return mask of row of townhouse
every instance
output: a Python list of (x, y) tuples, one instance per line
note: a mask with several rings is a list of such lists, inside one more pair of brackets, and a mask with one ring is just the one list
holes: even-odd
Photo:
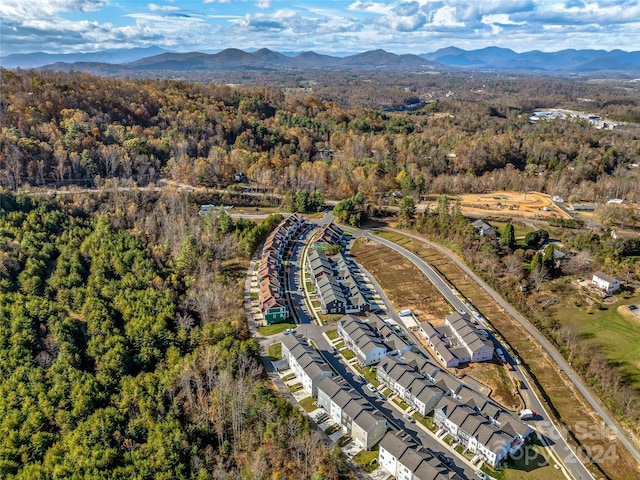
[(448, 469), (428, 450), (421, 446), (417, 446), (409, 437), (404, 437), (402, 432), (395, 433), (388, 432), (380, 442), (378, 464), (398, 480), (463, 480), (458, 474)]
[(498, 466), (508, 455), (512, 455), (520, 450), (533, 430), (512, 414), (506, 411), (493, 402), (486, 400), (477, 403), (472, 399), (465, 402), (457, 396), (453, 397), (446, 396), (442, 398), (434, 410), (434, 424), (451, 434), (462, 446), (494, 468)]
[(342, 243), (344, 233), (342, 229), (338, 226), (332, 222), (323, 226), (319, 230), (315, 235), (314, 244), (314, 248), (321, 246), (334, 245)]
[(487, 361), (492, 359), (494, 354), (494, 347), (491, 341), (473, 325), (468, 314), (462, 314), (455, 312), (445, 317), (445, 326), (434, 327), (430, 322), (426, 321), (420, 324), (420, 333), (428, 342), (436, 357), (448, 368), (458, 367), (462, 363)]
[(300, 381), (305, 391), (312, 396), (317, 396), (317, 388), (322, 379), (332, 376), (332, 371), (315, 349), (310, 346), (306, 341), (294, 333), (284, 337), (281, 343), (282, 347), (282, 358), (293, 371), (295, 375)]
[(365, 320), (347, 314), (338, 321), (337, 331), (347, 347), (353, 351), (361, 365), (370, 366), (379, 362), (388, 355), (400, 355), (414, 348), (402, 340), (395, 330), (377, 315), (373, 314)]
[[(405, 361), (410, 356), (419, 356), (412, 352), (407, 352), (404, 358), (392, 357), (386, 357), (378, 364), (376, 374), (378, 381), (388, 387), (396, 394), (423, 416), (425, 416), (433, 410), (448, 389), (445, 384), (442, 388), (434, 383), (433, 379)], [(438, 375), (439, 369), (433, 365), (432, 375)], [(425, 366), (425, 372), (429, 370)]]
[(259, 292), (258, 297), (260, 309), (267, 324), (279, 323), (285, 321), (290, 315), (283, 294), (281, 282), (281, 271), (282, 259), (291, 240), (305, 224), (305, 220), (297, 214), (293, 214), (278, 225), (265, 241), (261, 258), (258, 265), (258, 276)]
[(363, 399), (358, 393), (338, 382), (332, 376), (332, 371), (316, 351), (303, 339), (294, 333), (285, 337), (282, 342), (282, 357), (287, 363), (301, 383), (305, 391), (310, 395), (317, 398), (319, 404), (329, 415), (334, 422), (340, 425), (344, 433), (350, 436), (362, 448), (369, 450), (381, 440), (387, 429), (386, 420)]
[(387, 423), (384, 417), (370, 406), (356, 391), (347, 387), (330, 377), (325, 377), (318, 383), (317, 392), (318, 405), (324, 408), (334, 422), (340, 425), (344, 433), (349, 436), (362, 448), (369, 450), (381, 440), (387, 431)]
[(314, 285), (315, 292), (320, 303), (323, 314), (332, 313), (360, 313), (370, 310), (370, 305), (358, 285), (349, 268), (348, 264), (341, 253), (330, 258), (323, 252), (315, 248), (309, 248), (306, 263), (309, 276)]

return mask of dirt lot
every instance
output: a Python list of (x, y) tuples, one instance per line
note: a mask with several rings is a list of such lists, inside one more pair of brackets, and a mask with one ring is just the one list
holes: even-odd
[(439, 292), (409, 260), (397, 253), (375, 242), (366, 242), (359, 238), (350, 250), (355, 261), (360, 264), (377, 279), (395, 309), (399, 310), (409, 308), (423, 321), (428, 320), (440, 320), (453, 310)]
[(462, 214), (494, 216), (540, 218), (558, 217), (563, 218), (572, 218), (569, 214), (558, 207), (554, 204), (549, 196), (538, 192), (529, 192), (525, 193), (500, 191), (487, 194), (472, 194), (460, 195), (458, 198), (461, 206)]

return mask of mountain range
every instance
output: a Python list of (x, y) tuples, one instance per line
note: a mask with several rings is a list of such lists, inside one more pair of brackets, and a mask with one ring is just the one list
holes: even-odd
[(299, 53), (278, 53), (265, 48), (250, 52), (232, 48), (215, 53), (172, 53), (156, 47), (110, 50), (90, 53), (68, 54), (49, 54), (41, 52), (29, 54), (13, 54), (0, 58), (0, 66), (7, 68), (48, 68), (58, 70), (76, 70), (102, 75), (140, 74), (146, 71), (266, 71), (336, 68), (354, 70), (372, 70), (415, 71), (457, 69), (554, 73), (635, 72), (640, 72), (640, 52), (592, 50), (564, 50), (556, 52), (542, 52), (537, 50), (521, 53), (505, 48), (491, 47), (475, 50), (465, 50), (454, 47), (448, 47), (431, 53), (399, 55), (380, 49), (347, 56), (333, 56), (320, 54), (310, 51)]

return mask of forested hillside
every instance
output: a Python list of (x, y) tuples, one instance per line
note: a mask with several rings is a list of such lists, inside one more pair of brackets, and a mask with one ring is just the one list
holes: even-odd
[(242, 306), (242, 292), (247, 256), (281, 218), (273, 217), (259, 226), (247, 221), (234, 226), (228, 217), (201, 217), (180, 195), (168, 192), (156, 198), (127, 193), (116, 196), (66, 198), (66, 204), (55, 204), (0, 193), (0, 477), (10, 479), (100, 478), (181, 479), (341, 478), (339, 454), (333, 458), (307, 420), (273, 390), (263, 378), (256, 341), (249, 336)]
[[(639, 128), (637, 124), (621, 124), (617, 130), (598, 130), (584, 120), (529, 123), (531, 108), (556, 106), (590, 108), (619, 120), (638, 120), (640, 109), (636, 84), (611, 87), (550, 79), (525, 79), (491, 80), (431, 79), (423, 88), (407, 85), (408, 79), (390, 79), (398, 85), (337, 79), (331, 95), (326, 85), (307, 90), (247, 89), (226, 86), (162, 80), (120, 80), (99, 78), (80, 73), (18, 72), (3, 71), (0, 110), (0, 183), (6, 187), (74, 183), (99, 185), (107, 178), (131, 179), (142, 185), (164, 177), (196, 186), (228, 186), (241, 171), (258, 187), (277, 191), (322, 190), (328, 197), (347, 198), (360, 191), (369, 205), (378, 203), (380, 195), (397, 189), (409, 194), (492, 191), (498, 189), (537, 190), (585, 201), (603, 201), (610, 195), (638, 202), (638, 171), (628, 167), (640, 163)], [(397, 97), (397, 91), (404, 91), (406, 102), (421, 100), (429, 102), (419, 110), (392, 113), (342, 106), (353, 102), (334, 103), (327, 98), (343, 99), (365, 95), (367, 99)], [(457, 93), (445, 95), (441, 86), (430, 100), (438, 82), (457, 85)], [(318, 90), (322, 97), (308, 94)]]

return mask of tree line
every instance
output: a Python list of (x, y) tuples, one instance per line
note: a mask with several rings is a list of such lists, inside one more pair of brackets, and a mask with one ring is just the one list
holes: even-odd
[(102, 478), (239, 479), (349, 479), (339, 451), (328, 449), (321, 435), (299, 411), (279, 396), (265, 376), (259, 360), (259, 343), (249, 335), (243, 304), (243, 284), (249, 255), (281, 218), (275, 215), (259, 225), (245, 221), (233, 222), (224, 211), (200, 218), (198, 208), (177, 191), (158, 194), (129, 192), (64, 197), (55, 202), (0, 192), (0, 477), (9, 479)]

